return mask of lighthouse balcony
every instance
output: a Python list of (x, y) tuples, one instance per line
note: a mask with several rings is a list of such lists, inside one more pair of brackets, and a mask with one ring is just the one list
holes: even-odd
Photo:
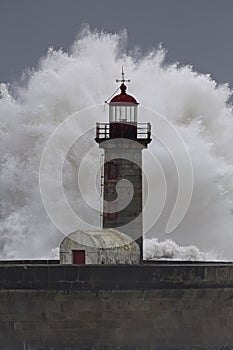
[(142, 144), (147, 145), (151, 140), (151, 123), (146, 123), (140, 122), (142, 123), (124, 122), (113, 122), (111, 123), (96, 123), (96, 136), (95, 141), (98, 143), (112, 139), (119, 138), (134, 140)]

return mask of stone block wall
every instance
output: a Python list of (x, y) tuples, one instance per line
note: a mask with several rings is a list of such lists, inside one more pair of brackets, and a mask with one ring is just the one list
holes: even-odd
[(210, 264), (165, 265), (151, 265), (121, 266), (113, 265), (105, 266), (43, 265), (0, 265), (0, 334), (1, 350), (47, 350), (122, 349), (143, 350), (152, 349), (233, 349), (233, 264), (214, 265)]

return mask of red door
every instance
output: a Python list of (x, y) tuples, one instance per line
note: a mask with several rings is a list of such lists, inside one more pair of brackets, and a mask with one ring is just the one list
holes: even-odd
[(74, 250), (72, 251), (73, 257), (73, 264), (85, 264), (85, 250)]

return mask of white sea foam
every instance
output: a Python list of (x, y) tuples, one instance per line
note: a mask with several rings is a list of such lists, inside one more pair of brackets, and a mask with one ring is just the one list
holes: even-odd
[[(128, 53), (125, 32), (119, 34), (91, 33), (86, 29), (76, 41), (69, 53), (49, 49), (47, 56), (41, 59), (37, 68), (26, 72), (21, 82), (12, 86), (1, 84), (0, 113), (1, 117), (0, 140), (1, 172), (1, 189), (0, 258), (29, 258), (52, 257), (54, 251), (63, 237), (52, 224), (47, 216), (41, 201), (38, 182), (38, 173), (41, 155), (49, 136), (60, 122), (73, 113), (83, 108), (102, 103), (117, 87), (114, 83), (123, 63), (128, 76), (133, 80), (128, 89), (143, 105), (156, 110), (172, 122), (184, 139), (191, 156), (194, 172), (194, 187), (193, 196), (189, 210), (179, 227), (168, 237), (165, 233), (164, 227), (169, 216), (173, 195), (177, 188), (177, 181), (169, 154), (155, 139), (149, 147), (164, 167), (170, 192), (164, 212), (157, 224), (148, 234), (147, 238), (158, 238), (146, 242), (147, 258), (164, 255), (179, 259), (183, 256), (203, 259), (203, 255), (198, 251), (214, 251), (226, 258), (233, 259), (233, 217), (231, 213), (232, 205), (233, 174), (232, 155), (233, 151), (232, 142), (233, 130), (232, 109), (228, 102), (231, 92), (227, 85), (217, 85), (210, 76), (194, 72), (192, 67), (165, 63), (166, 57), (165, 52), (161, 47), (144, 55), (137, 50)], [(64, 181), (66, 193), (72, 205), (82, 211), (79, 199), (76, 195), (76, 168), (80, 162), (79, 149), (74, 147), (67, 158), (64, 170)], [(154, 173), (154, 187), (160, 187), (159, 181)], [(144, 165), (145, 171), (150, 171), (150, 164), (145, 160)], [(151, 119), (152, 130), (156, 131), (156, 123)], [(179, 253), (176, 244), (188, 248), (180, 248)], [(150, 209), (151, 216), (154, 210), (153, 205)], [(189, 248), (194, 245), (199, 248)], [(158, 200), (155, 195), (154, 202)]]
[(203, 252), (194, 245), (186, 246), (180, 246), (170, 239), (166, 239), (164, 242), (159, 242), (157, 238), (150, 239), (146, 239), (144, 242), (144, 260), (168, 260), (191, 261), (219, 261), (224, 259), (220, 255), (213, 251)]

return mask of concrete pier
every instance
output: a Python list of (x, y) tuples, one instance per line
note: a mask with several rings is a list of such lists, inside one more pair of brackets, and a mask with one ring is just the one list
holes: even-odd
[(233, 349), (233, 263), (154, 263), (131, 266), (127, 265), (58, 265), (56, 261), (52, 264), (27, 262), (16, 264), (8, 262), (0, 263), (0, 332), (1, 350), (34, 350), (121, 349), (223, 349)]

